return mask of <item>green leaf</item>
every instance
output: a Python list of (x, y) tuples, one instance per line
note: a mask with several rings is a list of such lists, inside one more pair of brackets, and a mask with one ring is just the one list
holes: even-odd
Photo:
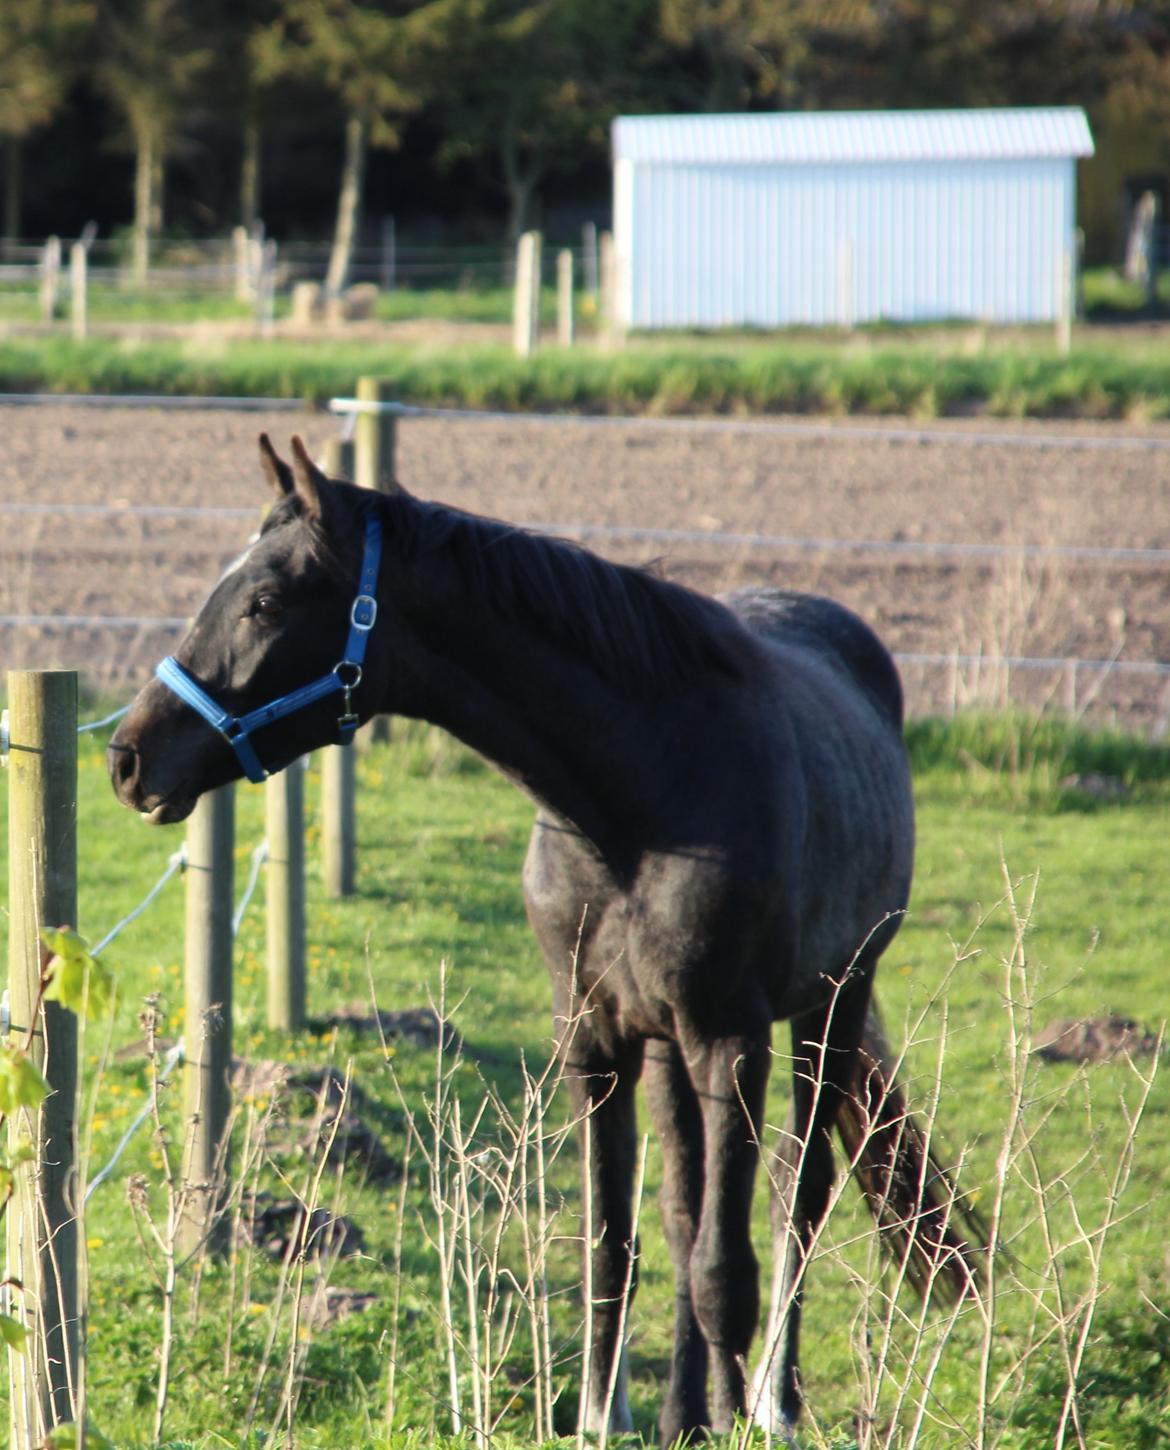
[(7, 1043), (0, 1050), (0, 1114), (8, 1114), (19, 1108), (36, 1109), (49, 1091), (49, 1084), (43, 1075), (22, 1050)]
[(16, 1319), (6, 1314), (0, 1314), (0, 1340), (7, 1347), (20, 1352), (24, 1351), (30, 1331)]
[[(55, 1427), (41, 1444), (49, 1450), (76, 1450), (80, 1440), (79, 1427), (74, 1421)], [(113, 1442), (101, 1433), (91, 1422), (86, 1426), (85, 1443), (88, 1450), (118, 1450)]]
[(40, 940), (53, 955), (47, 967), (48, 983), (44, 993), (44, 1000), (55, 1002), (78, 1014), (93, 1019), (105, 1016), (112, 1010), (116, 992), (115, 979), (110, 969), (91, 954), (87, 941), (71, 928), (42, 929)]

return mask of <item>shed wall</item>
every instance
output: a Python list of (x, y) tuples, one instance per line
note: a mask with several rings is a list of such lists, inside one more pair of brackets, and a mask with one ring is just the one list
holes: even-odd
[(615, 167), (615, 242), (619, 320), (634, 327), (831, 325), (881, 319), (919, 321), (964, 317), (1004, 323), (1054, 321), (1061, 313), (1074, 225), (1075, 164), (1070, 158), (1001, 161), (849, 163), (828, 166), (776, 165), (640, 164), (623, 158)]

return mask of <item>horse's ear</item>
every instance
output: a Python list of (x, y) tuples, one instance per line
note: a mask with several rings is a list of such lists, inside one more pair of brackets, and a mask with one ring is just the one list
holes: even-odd
[(259, 442), (262, 469), (270, 485), (278, 498), (294, 492), (294, 481), (292, 470), (277, 454), (267, 433), (260, 433)]
[(293, 463), (292, 471), (295, 489), (310, 517), (319, 517), (322, 511), (321, 488), (329, 483), (324, 474), (311, 459), (301, 438), (295, 434), (292, 439)]

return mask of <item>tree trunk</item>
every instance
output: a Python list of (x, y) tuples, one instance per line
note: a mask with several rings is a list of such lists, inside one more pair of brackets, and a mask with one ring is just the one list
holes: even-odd
[(136, 132), (135, 204), (133, 230), (132, 273), (134, 285), (140, 288), (145, 287), (148, 273), (155, 170), (153, 136), (148, 128), (143, 127)]
[(256, 234), (260, 212), (261, 131), (259, 121), (252, 115), (244, 121), (239, 200), (239, 222), (251, 236)]
[(7, 135), (4, 140), (4, 204), (3, 235), (6, 242), (13, 243), (19, 241), (22, 223), (22, 196), (21, 139), (15, 135)]
[(533, 197), (542, 174), (540, 163), (533, 159), (527, 167), (522, 163), (519, 148), (508, 130), (500, 136), (500, 159), (509, 202), (508, 239), (510, 248), (513, 253), (521, 235), (532, 228)]
[(345, 150), (333, 245), (325, 285), (326, 296), (338, 296), (344, 290), (349, 276), (360, 217), (366, 146), (365, 124), (355, 115), (347, 120), (345, 135)]

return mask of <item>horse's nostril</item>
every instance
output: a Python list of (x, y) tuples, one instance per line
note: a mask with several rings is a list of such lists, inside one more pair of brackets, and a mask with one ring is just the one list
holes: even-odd
[(107, 765), (110, 776), (118, 791), (126, 791), (133, 788), (138, 774), (139, 759), (136, 751), (129, 747), (111, 743), (107, 750)]

